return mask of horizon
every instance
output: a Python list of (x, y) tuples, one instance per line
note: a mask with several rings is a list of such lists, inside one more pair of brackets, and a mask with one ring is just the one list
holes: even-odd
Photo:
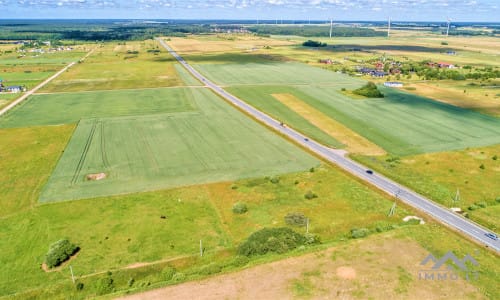
[(328, 20), (332, 18), (338, 21), (363, 20), (368, 21), (386, 20), (392, 16), (396, 16), (405, 22), (444, 22), (448, 19), (464, 22), (500, 22), (499, 17), (500, 13), (498, 4), (496, 0), (435, 0), (431, 1), (425, 0), (355, 0), (351, 1), (343, 0), (296, 0), (292, 1), (276, 0), (233, 0), (229, 1), (215, 0), (202, 1), (186, 0), (182, 1), (166, 0), (128, 0), (124, 1), (110, 0), (58, 0), (28, 1), (0, 0), (4, 14), (14, 19), (74, 19), (67, 16), (84, 15), (86, 19), (150, 19), (227, 20), (296, 20), (301, 19)]

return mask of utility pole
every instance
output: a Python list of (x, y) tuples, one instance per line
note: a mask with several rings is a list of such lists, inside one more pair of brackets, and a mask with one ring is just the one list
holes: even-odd
[(71, 265), (69, 266), (70, 268), (70, 270), (72, 278), (73, 284), (75, 284), (75, 280), (73, 270)]

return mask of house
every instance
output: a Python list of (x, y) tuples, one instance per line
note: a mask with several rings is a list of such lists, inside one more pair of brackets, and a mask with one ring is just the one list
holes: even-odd
[(443, 62), (439, 62), (436, 64), (440, 67), (438, 68), (445, 68), (452, 69), (456, 67), (452, 64)]
[(8, 92), (15, 93), (17, 93), (25, 91), (25, 88), (21, 86), (9, 86), (4, 89), (4, 90)]
[(456, 55), (456, 52), (454, 51), (447, 51), (446, 54), (449, 55)]
[(333, 63), (331, 59), (320, 59), (319, 62), (325, 64), (331, 64)]
[(390, 87), (394, 87), (398, 88), (403, 87), (403, 83), (401, 82), (386, 82), (385, 81), (384, 86)]

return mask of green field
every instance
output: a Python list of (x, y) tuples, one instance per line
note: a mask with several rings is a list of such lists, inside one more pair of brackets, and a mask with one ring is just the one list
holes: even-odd
[(125, 116), (196, 111), (195, 99), (203, 99), (207, 93), (195, 88), (166, 88), (160, 89), (126, 90), (72, 93), (42, 94), (32, 96), (0, 118), (0, 128), (33, 126), (40, 125), (51, 125), (75, 123), (84, 118), (91, 118)]
[(256, 86), (239, 86), (227, 88), (230, 92), (250, 103), (272, 114), (288, 116), (289, 112), (281, 113), (273, 102), (271, 94), (285, 92), (293, 95), (360, 134), (389, 152), (398, 155), (404, 155), (451, 150), (491, 145), (500, 143), (500, 119), (406, 93), (393, 89), (381, 87), (386, 98), (377, 99), (354, 100), (340, 93), (337, 87), (313, 86), (266, 87)]
[[(200, 111), (191, 113), (149, 115), (120, 118), (87, 119), (80, 122), (70, 142), (42, 194), (40, 200), (44, 202), (77, 199), (160, 189), (186, 185), (278, 174), (307, 169), (318, 164), (318, 161), (243, 115), (208, 91), (194, 88), (193, 93), (200, 93), (193, 99)], [(103, 181), (86, 181), (86, 175), (104, 172), (109, 176)]]
[(118, 43), (107, 43), (97, 47), (91, 55), (83, 62), (72, 68), (43, 88), (41, 92), (71, 92), (105, 90), (139, 88), (146, 88), (179, 86), (184, 85), (183, 81), (178, 75), (175, 67), (175, 60), (163, 50), (159, 48), (157, 41), (147, 40), (149, 41)]
[[(299, 63), (287, 62), (274, 62), (270, 61), (263, 63), (248, 62), (238, 63), (221, 63), (217, 64), (203, 63), (199, 63), (194, 65), (198, 70), (216, 83), (222, 85), (256, 85), (260, 84), (271, 85), (276, 85), (280, 84), (287, 85), (324, 85), (351, 88), (360, 87), (364, 82), (358, 79), (349, 77), (344, 75)], [(240, 55), (239, 59), (243, 59), (244, 55)], [(253, 59), (251, 55), (248, 59)]]

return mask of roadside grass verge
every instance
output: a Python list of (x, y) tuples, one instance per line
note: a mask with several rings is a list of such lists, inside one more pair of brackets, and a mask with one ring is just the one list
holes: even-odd
[[(500, 199), (500, 159), (492, 159), (500, 156), (500, 145), (481, 148), (469, 148), (464, 150), (424, 154), (404, 157), (400, 158), (392, 156), (371, 157), (354, 155), (353, 158), (375, 170), (447, 207), (459, 207), (468, 213), (471, 219), (492, 229), (500, 229), (500, 222), (491, 215), (497, 210), (500, 204), (496, 199)], [(471, 205), (485, 202), (486, 208), (478, 207), (474, 210), (468, 210)], [(458, 189), (460, 196), (458, 201), (454, 201)]]

